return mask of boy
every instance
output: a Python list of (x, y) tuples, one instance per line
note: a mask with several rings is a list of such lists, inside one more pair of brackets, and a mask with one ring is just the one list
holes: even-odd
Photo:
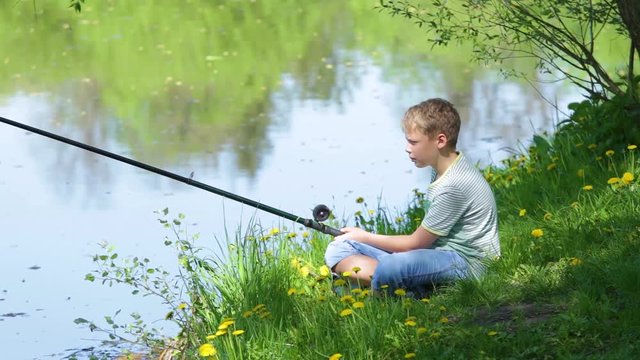
[(340, 230), (345, 234), (336, 237), (329, 245), (325, 254), (325, 261), (332, 270), (340, 274), (348, 271), (360, 284), (369, 285), (376, 291), (387, 286), (391, 289), (401, 288), (421, 292), (427, 286), (463, 278), (481, 276), (485, 267), (485, 261), (500, 255), (500, 247), (498, 235), (496, 203), (491, 189), (482, 175), (456, 148), (460, 124), (459, 114), (452, 104), (445, 100), (436, 98), (427, 100), (408, 109), (402, 121), (407, 143), (406, 151), (417, 168), (431, 166), (433, 170), (432, 181), (427, 190), (425, 206), (425, 218), (413, 234), (392, 236), (370, 233), (356, 227), (347, 227)]

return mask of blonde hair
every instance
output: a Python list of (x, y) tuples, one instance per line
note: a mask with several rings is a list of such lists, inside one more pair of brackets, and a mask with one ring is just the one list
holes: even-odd
[(409, 108), (404, 115), (402, 122), (403, 130), (406, 132), (416, 129), (432, 138), (441, 133), (446, 135), (448, 146), (455, 150), (460, 128), (460, 117), (454, 106), (446, 100), (438, 98), (433, 98), (422, 102)]

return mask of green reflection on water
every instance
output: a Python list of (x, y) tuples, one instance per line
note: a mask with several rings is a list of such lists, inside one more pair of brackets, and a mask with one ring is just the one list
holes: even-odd
[[(79, 16), (56, 1), (37, 1), (35, 13), (31, 2), (20, 2), (0, 14), (1, 47), (8, 50), (0, 61), (0, 77), (10, 80), (0, 83), (0, 93), (7, 97), (18, 91), (48, 93), (54, 107), (54, 121), (77, 125), (83, 132), (110, 129), (107, 119), (118, 119), (113, 135), (130, 148), (133, 156), (143, 161), (171, 163), (192, 153), (217, 153), (228, 146), (234, 153), (238, 168), (253, 177), (269, 144), (266, 131), (278, 116), (273, 94), (278, 94), (278, 108), (288, 108), (296, 99), (320, 99), (333, 106), (339, 106), (348, 92), (359, 83), (361, 75), (357, 70), (365, 62), (373, 62), (382, 68), (384, 78), (406, 86), (445, 87), (438, 91), (454, 99), (469, 96), (474, 79), (484, 75), (485, 67), (469, 65), (469, 48), (464, 45), (434, 50), (429, 48), (425, 37), (409, 21), (372, 10), (376, 2), (335, 0), (317, 1), (218, 1), (202, 0), (180, 1), (159, 0), (143, 3), (135, 1), (120, 2), (105, 0), (88, 2)], [(107, 137), (86, 136), (98, 147), (107, 141)], [(533, 69), (533, 63), (524, 61), (518, 67)], [(291, 79), (294, 86), (285, 86), (282, 79)], [(434, 81), (436, 76), (447, 81)]]

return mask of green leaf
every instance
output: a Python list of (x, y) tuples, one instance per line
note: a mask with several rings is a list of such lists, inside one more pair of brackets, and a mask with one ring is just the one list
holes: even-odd
[(89, 273), (85, 275), (85, 280), (93, 282), (95, 280), (95, 276), (94, 275)]
[(76, 324), (84, 324), (89, 323), (89, 321), (83, 318), (76, 318), (73, 322)]

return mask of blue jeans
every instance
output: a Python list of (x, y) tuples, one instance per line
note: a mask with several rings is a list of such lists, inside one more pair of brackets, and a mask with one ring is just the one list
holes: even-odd
[(370, 286), (375, 290), (379, 290), (384, 285), (388, 285), (390, 289), (402, 288), (412, 291), (422, 291), (426, 287), (467, 277), (469, 273), (469, 267), (467, 263), (457, 252), (453, 251), (430, 249), (421, 249), (395, 253), (391, 253), (372, 246), (351, 240), (344, 240), (340, 241), (334, 241), (329, 244), (325, 253), (325, 261), (331, 269), (344, 258), (353, 255), (365, 255), (378, 261)]

